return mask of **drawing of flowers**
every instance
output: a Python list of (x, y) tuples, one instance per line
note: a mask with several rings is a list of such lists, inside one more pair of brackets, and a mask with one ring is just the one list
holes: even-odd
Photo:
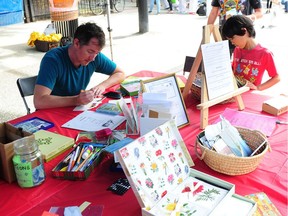
[(135, 148), (134, 149), (134, 154), (137, 159), (141, 156), (140, 155), (139, 148), (137, 147)]
[(167, 175), (167, 163), (165, 162), (164, 161), (163, 165), (162, 165), (165, 172), (165, 175)]
[(163, 141), (164, 145), (164, 149), (166, 150), (170, 149), (170, 146), (168, 141), (166, 140)]
[(146, 138), (144, 137), (140, 137), (138, 140), (138, 141), (143, 147), (146, 143)]
[(178, 179), (178, 184), (181, 184), (183, 182), (183, 178), (181, 177), (179, 178)]
[(165, 130), (169, 139), (170, 136), (170, 128), (168, 127), (166, 127)]
[(158, 167), (157, 163), (153, 162), (152, 162), (150, 166), (151, 166), (151, 169), (154, 173), (158, 171)]
[(120, 153), (123, 159), (127, 158), (129, 155), (127, 148), (126, 147), (122, 149), (121, 148)]
[(172, 163), (176, 160), (175, 159), (174, 153), (171, 152), (168, 156), (169, 156), (170, 160), (171, 164)]
[(149, 188), (153, 188), (154, 185), (152, 180), (149, 178), (148, 177), (145, 181), (146, 186)]
[(161, 194), (161, 198), (162, 198), (167, 194), (167, 190), (166, 190)]
[(179, 165), (180, 164), (176, 164), (175, 166), (174, 164), (174, 173), (177, 175), (175, 176), (179, 176), (181, 173), (181, 169)]
[[(199, 193), (203, 191), (204, 190), (204, 186), (202, 185), (200, 185), (200, 186), (196, 188), (197, 189), (193, 191), (193, 194), (194, 196)], [(193, 182), (194, 189), (197, 185), (197, 182)]]
[(176, 148), (178, 144), (176, 139), (173, 139), (171, 142), (172, 147)]
[(182, 193), (187, 193), (188, 197), (189, 200), (189, 193), (191, 192), (191, 188), (189, 186), (185, 186), (183, 190), (182, 189)]
[(161, 149), (160, 149), (156, 151), (155, 154), (157, 157), (162, 155), (162, 153)]
[(215, 200), (215, 196), (221, 193), (220, 192), (220, 191), (214, 188), (212, 189), (205, 190), (202, 194), (201, 194), (197, 197), (196, 201), (211, 201)]
[(163, 177), (159, 177), (158, 179), (159, 183), (159, 187), (161, 188), (165, 186), (165, 182)]
[(145, 152), (146, 156), (149, 161), (151, 160), (151, 150), (146, 150)]
[(159, 127), (155, 129), (155, 131), (158, 135), (162, 136), (163, 134), (162, 129), (161, 131), (161, 127), (160, 129)]
[(178, 152), (180, 153), (178, 155), (181, 160), (181, 161), (184, 165), (183, 155), (182, 152)]
[(137, 173), (137, 170), (134, 164), (129, 164), (128, 167), (129, 165), (131, 175), (133, 175)]
[(159, 198), (160, 198), (158, 193), (155, 189), (154, 192), (151, 193), (151, 195), (153, 199), (155, 202), (159, 200)]
[(153, 148), (154, 147), (157, 145), (158, 145), (158, 140), (154, 137), (156, 136), (152, 135), (150, 136), (149, 137), (149, 141)]
[(158, 158), (159, 160), (163, 160), (164, 159), (164, 155), (163, 157), (162, 153), (161, 149), (160, 149), (156, 151), (155, 154)]
[(142, 164), (141, 162), (140, 167), (144, 173), (146, 176), (147, 174), (145, 168), (145, 164), (143, 162)]
[(189, 170), (189, 168), (186, 164), (184, 168), (185, 169), (185, 173), (188, 174)]
[(171, 211), (171, 212), (174, 211), (178, 202), (179, 201), (175, 199), (173, 202), (170, 202), (170, 200), (168, 201), (166, 206), (166, 210)]
[(173, 184), (174, 180), (174, 178), (173, 174), (170, 174), (167, 179), (170, 184)]

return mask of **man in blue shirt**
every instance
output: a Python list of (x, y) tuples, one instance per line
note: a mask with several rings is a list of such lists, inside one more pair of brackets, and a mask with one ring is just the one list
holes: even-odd
[[(89, 103), (96, 97), (101, 95), (107, 88), (123, 81), (125, 77), (125, 73), (112, 61), (105, 56), (101, 51), (105, 45), (105, 35), (102, 29), (94, 23), (86, 23), (79, 26), (76, 30), (74, 36), (72, 45), (52, 49), (45, 54), (41, 62), (34, 92), (34, 105), (36, 109), (42, 109), (60, 107), (84, 105)], [(85, 90), (94, 72), (110, 75), (106, 80), (86, 91)]]

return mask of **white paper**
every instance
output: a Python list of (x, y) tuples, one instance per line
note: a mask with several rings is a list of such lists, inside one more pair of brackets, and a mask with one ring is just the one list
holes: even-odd
[(112, 131), (124, 121), (126, 120), (125, 117), (117, 115), (110, 115), (94, 112), (96, 111), (85, 111), (78, 115), (74, 118), (62, 125), (62, 127), (80, 130), (85, 131), (97, 131), (106, 128), (110, 128)]
[(179, 94), (179, 90), (175, 77), (171, 76), (166, 78), (157, 80), (152, 82), (145, 83), (146, 92), (151, 93), (163, 94), (164, 92), (167, 96), (167, 102), (171, 102), (170, 109), (173, 116), (177, 116), (176, 121), (177, 126), (179, 126), (183, 125), (187, 123), (188, 119), (185, 108), (185, 105), (183, 104), (181, 92)]
[(72, 110), (74, 111), (84, 111), (97, 107), (100, 103), (101, 105), (102, 101), (106, 98), (104, 97), (102, 98), (93, 98), (95, 99), (91, 102), (85, 105), (81, 105), (77, 106)]
[(234, 91), (233, 71), (231, 66), (228, 42), (227, 40), (213, 43), (202, 44), (201, 47), (203, 58), (205, 73), (206, 80), (207, 84), (208, 94), (209, 100), (213, 99), (226, 94)]

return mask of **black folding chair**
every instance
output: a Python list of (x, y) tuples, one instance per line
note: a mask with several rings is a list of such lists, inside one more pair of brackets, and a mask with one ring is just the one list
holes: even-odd
[(17, 85), (20, 93), (25, 105), (26, 111), (27, 109), (27, 114), (30, 114), (30, 109), (28, 105), (25, 97), (34, 95), (34, 90), (37, 77), (37, 75), (35, 76), (22, 78), (18, 78), (17, 81)]

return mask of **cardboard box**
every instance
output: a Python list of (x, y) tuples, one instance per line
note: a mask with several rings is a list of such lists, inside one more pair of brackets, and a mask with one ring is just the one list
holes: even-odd
[[(235, 194), (235, 186), (230, 183), (201, 172), (191, 168), (194, 164), (174, 120), (170, 120), (115, 152), (142, 209), (142, 215), (193, 215), (222, 215), (228, 211), (233, 210), (233, 212), (241, 212), (241, 215), (252, 215), (256, 209), (256, 203)], [(229, 216), (234, 214), (225, 214)], [(233, 205), (232, 209), (229, 207)]]
[(8, 123), (0, 123), (0, 159), (1, 157), (0, 172), (1, 178), (5, 179), (6, 181), (10, 183), (16, 180), (16, 177), (13, 164), (12, 159), (14, 155), (14, 143), (20, 141), (22, 137), (32, 136), (30, 137), (34, 139), (34, 135), (31, 133), (24, 131), (20, 130), (12, 125)]
[(275, 97), (263, 102), (262, 107), (262, 111), (264, 111), (273, 115), (277, 116), (282, 114), (288, 111), (288, 96), (283, 94), (276, 97)]

